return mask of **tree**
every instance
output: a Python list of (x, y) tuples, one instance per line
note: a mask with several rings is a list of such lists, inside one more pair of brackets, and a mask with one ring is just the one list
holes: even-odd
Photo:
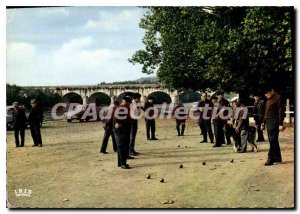
[[(294, 71), (292, 65), (292, 25), (294, 11), (292, 7), (150, 7), (148, 11), (140, 21), (140, 27), (146, 30), (143, 40), (146, 48), (138, 51), (128, 60), (134, 64), (138, 63), (143, 65), (142, 72), (148, 74), (157, 73), (158, 80), (170, 89), (199, 91), (206, 88), (217, 89), (221, 88), (227, 91), (249, 94), (269, 81), (275, 85), (279, 85), (278, 90), (283, 93), (287, 91), (287, 88), (293, 86)], [(288, 90), (290, 95), (293, 90)]]

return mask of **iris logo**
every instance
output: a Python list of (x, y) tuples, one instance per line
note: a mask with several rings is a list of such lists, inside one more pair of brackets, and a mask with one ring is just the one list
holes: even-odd
[(15, 196), (18, 197), (30, 197), (32, 193), (32, 190), (24, 189), (17, 189), (13, 190), (15, 191)]

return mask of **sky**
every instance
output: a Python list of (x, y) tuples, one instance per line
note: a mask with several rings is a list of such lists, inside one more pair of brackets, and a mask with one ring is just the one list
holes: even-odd
[(23, 86), (79, 85), (90, 85), (105, 82), (132, 80), (149, 76), (141, 72), (141, 65), (138, 64), (134, 65), (128, 62), (128, 58), (132, 56), (134, 52), (144, 48), (142, 41), (144, 30), (139, 28), (139, 21), (147, 9), (135, 7), (53, 7), (51, 8), (39, 8), (7, 9), (7, 83)]

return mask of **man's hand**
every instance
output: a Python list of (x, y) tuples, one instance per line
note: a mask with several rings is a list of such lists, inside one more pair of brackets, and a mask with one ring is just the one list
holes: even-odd
[(239, 128), (235, 128), (235, 132), (238, 133), (239, 133)]
[(262, 131), (265, 130), (265, 125), (266, 124), (262, 123), (260, 128)]
[(279, 131), (282, 132), (284, 131), (286, 127), (282, 125), (280, 126), (279, 127)]
[(120, 126), (120, 124), (116, 123), (115, 126), (115, 127), (117, 130)]

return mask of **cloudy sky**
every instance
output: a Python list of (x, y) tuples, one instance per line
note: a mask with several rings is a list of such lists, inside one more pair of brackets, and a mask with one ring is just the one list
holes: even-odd
[(138, 25), (140, 19), (147, 9), (132, 7), (64, 7), (62, 8), (39, 8), (11, 9), (7, 10), (7, 83), (24, 86), (35, 85), (72, 85), (97, 84), (103, 81), (108, 82), (130, 80), (148, 76), (141, 72), (141, 65), (133, 65), (127, 61), (135, 51), (143, 48), (142, 39), (144, 32)]

